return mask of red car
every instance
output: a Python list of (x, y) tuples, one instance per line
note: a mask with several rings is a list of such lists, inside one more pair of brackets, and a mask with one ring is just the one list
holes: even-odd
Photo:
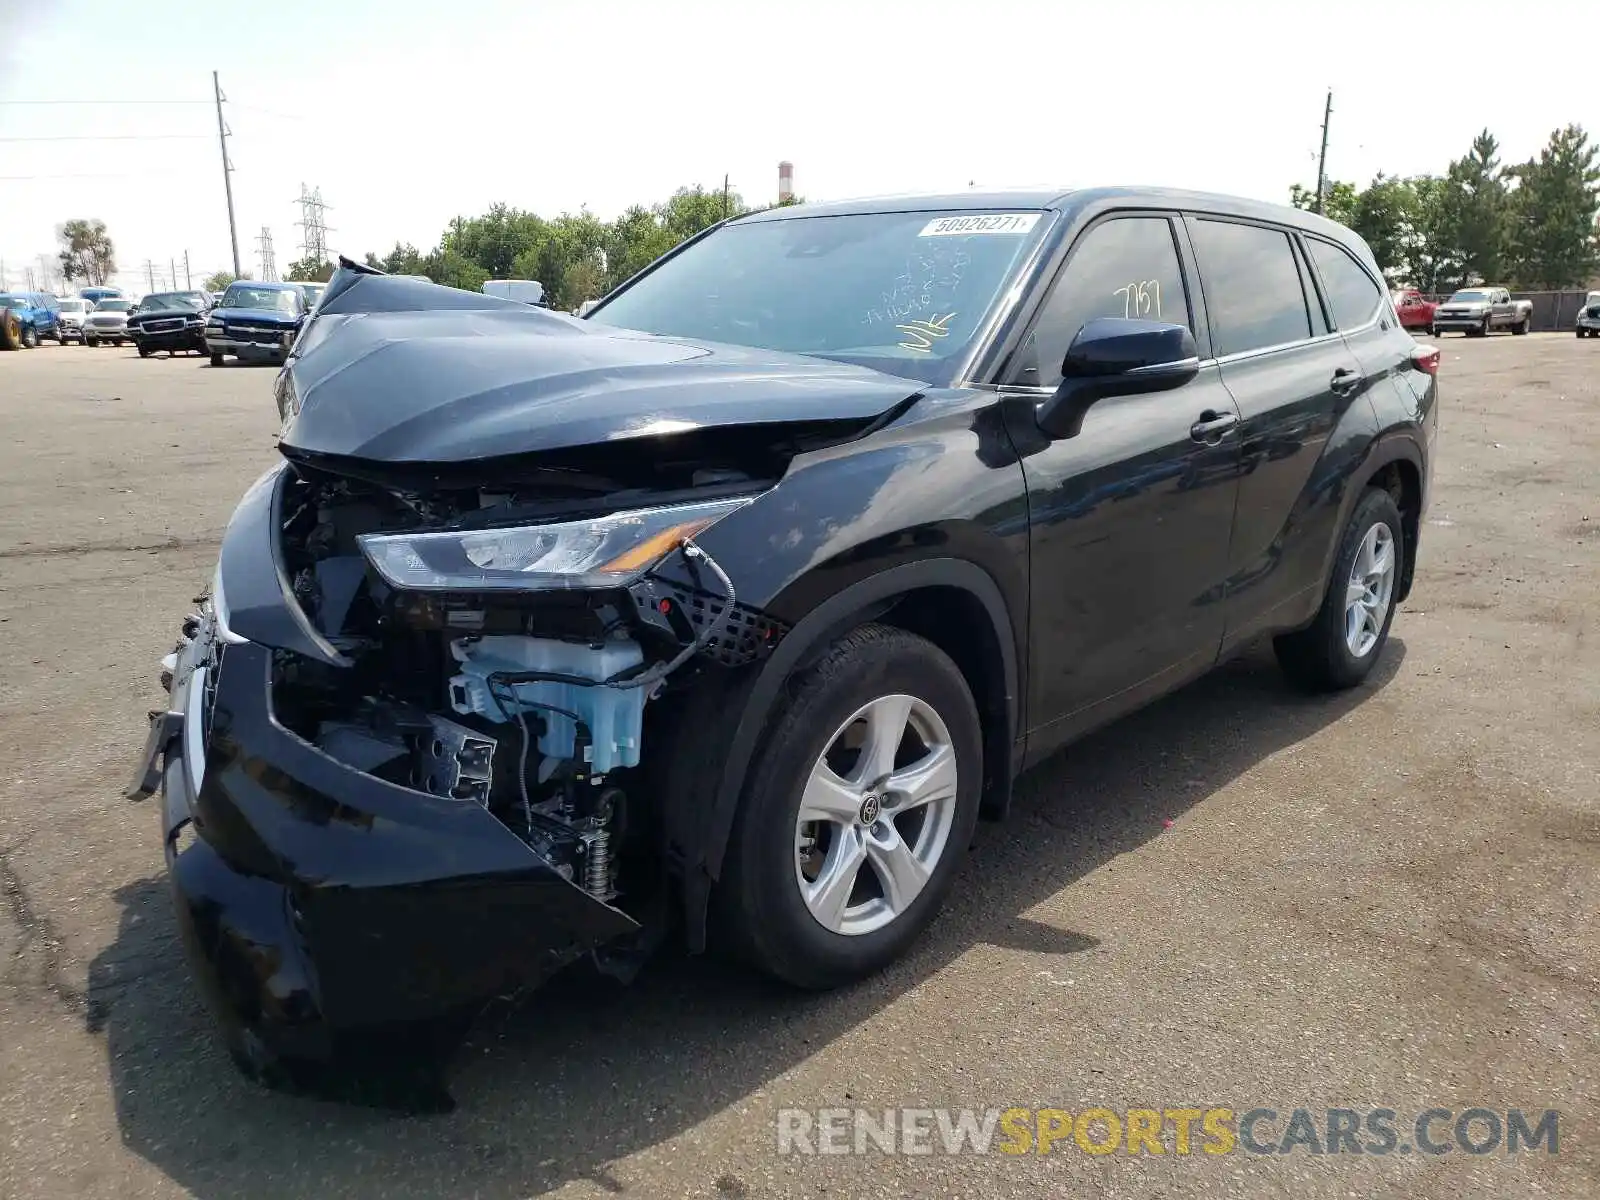
[(1434, 323), (1436, 304), (1425, 297), (1421, 292), (1414, 290), (1397, 291), (1394, 295), (1395, 307), (1402, 327), (1408, 330), (1416, 330), (1425, 332), (1431, 336), (1435, 336)]

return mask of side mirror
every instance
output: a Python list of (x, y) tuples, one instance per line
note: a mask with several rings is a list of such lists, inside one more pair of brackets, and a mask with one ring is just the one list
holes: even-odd
[(1054, 395), (1040, 408), (1037, 420), (1042, 431), (1053, 439), (1076, 437), (1088, 409), (1097, 401), (1111, 397), (1168, 390), (1183, 386), (1198, 375), (1199, 363), (1197, 349), (1191, 331), (1180, 325), (1125, 318), (1097, 318), (1085, 324), (1073, 340), (1062, 365), (1063, 378)]

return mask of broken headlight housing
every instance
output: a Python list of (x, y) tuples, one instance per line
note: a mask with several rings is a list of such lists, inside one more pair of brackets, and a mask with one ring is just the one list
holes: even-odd
[(636, 580), (673, 550), (753, 499), (741, 497), (707, 502), (630, 510), (590, 519), (538, 525), (452, 531), (361, 535), (357, 540), (368, 560), (390, 586), (399, 590), (524, 591), (620, 587)]

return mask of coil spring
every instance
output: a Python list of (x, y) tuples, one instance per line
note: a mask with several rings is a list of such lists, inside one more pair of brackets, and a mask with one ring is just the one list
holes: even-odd
[(609, 831), (600, 828), (586, 838), (586, 854), (584, 870), (584, 888), (595, 899), (608, 900), (614, 895), (612, 886), (609, 850)]

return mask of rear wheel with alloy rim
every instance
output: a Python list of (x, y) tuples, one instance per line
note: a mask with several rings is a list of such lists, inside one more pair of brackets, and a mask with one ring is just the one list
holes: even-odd
[(1402, 518), (1392, 496), (1380, 488), (1369, 488), (1363, 493), (1345, 529), (1323, 604), (1313, 624), (1304, 630), (1274, 639), (1274, 648), (1283, 670), (1298, 684), (1320, 690), (1352, 687), (1366, 678), (1381, 655), (1393, 619), (1395, 595), (1405, 555)]
[(891, 627), (867, 624), (835, 643), (814, 666), (792, 680), (771, 720), (734, 829), (717, 898), (718, 926), (743, 957), (779, 979), (808, 988), (832, 986), (876, 971), (901, 953), (936, 915), (972, 835), (982, 771), (980, 727), (974, 702), (963, 676), (948, 656), (927, 640)]

